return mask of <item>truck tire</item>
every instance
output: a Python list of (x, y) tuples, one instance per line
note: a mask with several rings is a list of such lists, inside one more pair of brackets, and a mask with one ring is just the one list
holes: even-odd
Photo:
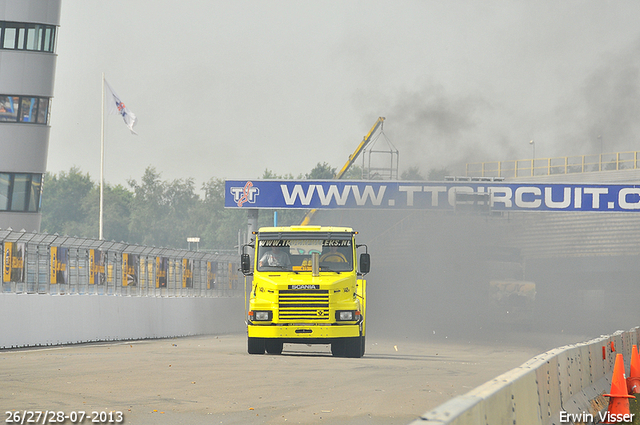
[(357, 337), (345, 338), (345, 357), (352, 358), (359, 358), (363, 356), (363, 346), (364, 348), (363, 336)]
[(336, 341), (331, 344), (331, 351), (333, 356), (339, 357), (356, 358), (361, 358), (364, 354), (364, 350), (365, 346), (364, 335), (359, 337), (355, 337), (343, 338)]
[(266, 351), (268, 354), (281, 354), (283, 350), (283, 343), (282, 341), (266, 339), (265, 341), (265, 345)]
[(346, 344), (344, 339), (339, 339), (331, 343), (331, 351), (333, 356), (338, 357), (344, 357), (346, 352)]
[(251, 354), (264, 354), (265, 350), (265, 340), (262, 338), (248, 337), (248, 353)]

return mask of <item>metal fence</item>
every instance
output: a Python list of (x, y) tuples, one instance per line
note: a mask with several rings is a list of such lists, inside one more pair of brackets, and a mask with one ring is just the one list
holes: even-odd
[(471, 163), (466, 164), (466, 176), (503, 177), (507, 178), (579, 173), (620, 170), (640, 169), (640, 151), (635, 151), (626, 152), (608, 153), (588, 155), (530, 159)]
[(69, 294), (168, 297), (217, 297), (242, 296), (242, 283), (239, 276), (239, 256), (235, 255), (134, 245), (118, 242), (38, 233), (18, 232), (10, 230), (0, 230), (3, 260), (2, 293), (47, 294), (64, 295)]

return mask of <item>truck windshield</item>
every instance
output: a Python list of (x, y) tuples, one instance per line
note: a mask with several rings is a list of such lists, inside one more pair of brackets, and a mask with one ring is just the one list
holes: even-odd
[(345, 272), (353, 270), (353, 249), (351, 240), (305, 239), (278, 239), (274, 240), (259, 240), (257, 258), (257, 271), (279, 271), (312, 272), (312, 254), (316, 251), (319, 255), (319, 262), (320, 272)]

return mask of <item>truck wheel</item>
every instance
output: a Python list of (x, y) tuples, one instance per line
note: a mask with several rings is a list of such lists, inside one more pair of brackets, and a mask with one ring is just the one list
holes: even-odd
[(266, 341), (265, 339), (265, 344), (266, 352), (269, 354), (281, 354), (283, 350), (283, 343), (282, 341), (274, 340), (267, 339)]
[(359, 358), (363, 356), (363, 337), (353, 337), (345, 339), (345, 357), (354, 358)]
[(363, 357), (365, 353), (365, 346), (366, 348), (365, 339), (365, 335), (363, 335), (360, 337), (361, 347), (360, 352), (360, 356), (358, 357)]
[(248, 353), (251, 354), (264, 354), (265, 350), (265, 340), (262, 338), (248, 337)]

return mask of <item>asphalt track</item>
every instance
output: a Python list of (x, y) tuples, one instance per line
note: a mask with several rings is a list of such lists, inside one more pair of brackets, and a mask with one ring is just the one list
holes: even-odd
[[(251, 424), (406, 425), (423, 413), (523, 363), (534, 356), (577, 338), (540, 338), (524, 337), (507, 341), (488, 340), (483, 342), (435, 340), (418, 342), (388, 339), (368, 339), (365, 357), (361, 359), (333, 358), (328, 346), (286, 345), (282, 355), (247, 355), (245, 335), (223, 335), (126, 342), (96, 343), (69, 346), (0, 351), (0, 401), (5, 424), (10, 411), (61, 411), (68, 415), (74, 412), (122, 412), (125, 424)], [(92, 424), (90, 416), (81, 423)]]

